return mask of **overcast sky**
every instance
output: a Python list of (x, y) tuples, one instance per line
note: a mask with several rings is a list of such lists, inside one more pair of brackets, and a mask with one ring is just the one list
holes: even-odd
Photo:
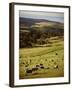
[(42, 19), (54, 21), (61, 22), (63, 23), (64, 21), (64, 13), (54, 12), (46, 12), (32, 11), (27, 11), (21, 10), (19, 11), (19, 15), (20, 17), (29, 18), (38, 19)]

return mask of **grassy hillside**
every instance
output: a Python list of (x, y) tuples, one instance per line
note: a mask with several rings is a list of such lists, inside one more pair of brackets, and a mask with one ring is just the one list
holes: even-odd
[[(20, 50), (19, 57), (20, 55), (19, 59), (20, 57), (19, 62), (20, 62), (19, 67), (20, 67), (19, 70), (19, 77), (20, 79), (33, 78), (39, 78), (54, 77), (63, 77), (64, 75), (64, 43), (63, 39), (55, 37), (51, 37), (53, 38), (50, 38), (51, 45), (50, 43), (48, 47), (48, 44), (46, 48), (46, 46), (41, 47), (27, 48), (21, 48)], [(34, 67), (35, 69), (37, 65), (38, 67), (38, 69), (33, 71), (29, 73), (27, 73), (27, 70), (32, 70)], [(42, 67), (44, 68), (41, 68)]]

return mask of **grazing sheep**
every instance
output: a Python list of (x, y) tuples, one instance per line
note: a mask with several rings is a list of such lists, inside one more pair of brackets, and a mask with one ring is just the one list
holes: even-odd
[(23, 64), (25, 64), (24, 61)]
[(39, 64), (42, 66), (43, 66), (43, 64)]
[(28, 62), (25, 63), (28, 64)]
[(51, 61), (53, 62), (55, 60), (52, 59)]
[(48, 66), (46, 69), (50, 69)]
[(39, 68), (44, 69), (44, 67), (42, 66)]
[(32, 73), (32, 70), (26, 70), (26, 73)]
[(39, 69), (37, 68), (32, 68), (32, 71), (37, 71)]
[(27, 65), (24, 66), (27, 67), (28, 67), (28, 63)]
[(58, 53), (55, 54), (58, 55)]
[(22, 58), (22, 55), (20, 55), (19, 58)]
[(56, 62), (53, 63), (56, 65)]
[(36, 67), (39, 67), (39, 65), (36, 65)]
[(58, 67), (58, 65), (54, 65), (54, 69), (57, 69)]

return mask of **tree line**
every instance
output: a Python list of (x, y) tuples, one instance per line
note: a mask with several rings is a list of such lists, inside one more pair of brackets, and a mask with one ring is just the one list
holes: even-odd
[(26, 48), (34, 47), (36, 43), (37, 44), (41, 45), (46, 44), (48, 43), (48, 39), (51, 37), (59, 36), (63, 36), (64, 34), (64, 30), (59, 28), (44, 28), (44, 30), (38, 30), (34, 28), (30, 28), (27, 30), (24, 29), (26, 28), (22, 29), (20, 27), (20, 30), (19, 34), (20, 32), (19, 37), (19, 42), (20, 48), (28, 47)]

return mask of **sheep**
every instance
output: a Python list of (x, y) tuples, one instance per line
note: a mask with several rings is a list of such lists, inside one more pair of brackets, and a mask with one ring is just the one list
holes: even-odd
[(58, 53), (55, 54), (58, 55)]
[(39, 65), (36, 65), (36, 67), (39, 67)]
[(37, 68), (32, 68), (32, 71), (37, 71), (39, 69)]
[(26, 70), (26, 73), (32, 73), (32, 70)]
[(25, 67), (28, 67), (28, 65), (25, 65)]
[(39, 64), (42, 66), (43, 66), (43, 64)]
[(44, 60), (47, 61), (47, 59)]
[(51, 61), (53, 62), (55, 60), (52, 59)]
[(25, 64), (24, 61), (23, 64)]
[(57, 69), (58, 67), (58, 65), (54, 65), (54, 69)]
[(26, 62), (26, 65), (28, 65), (28, 62)]
[(56, 65), (56, 62), (53, 63)]
[(46, 69), (50, 69), (48, 66)]
[(44, 69), (44, 67), (42, 66), (39, 68)]

